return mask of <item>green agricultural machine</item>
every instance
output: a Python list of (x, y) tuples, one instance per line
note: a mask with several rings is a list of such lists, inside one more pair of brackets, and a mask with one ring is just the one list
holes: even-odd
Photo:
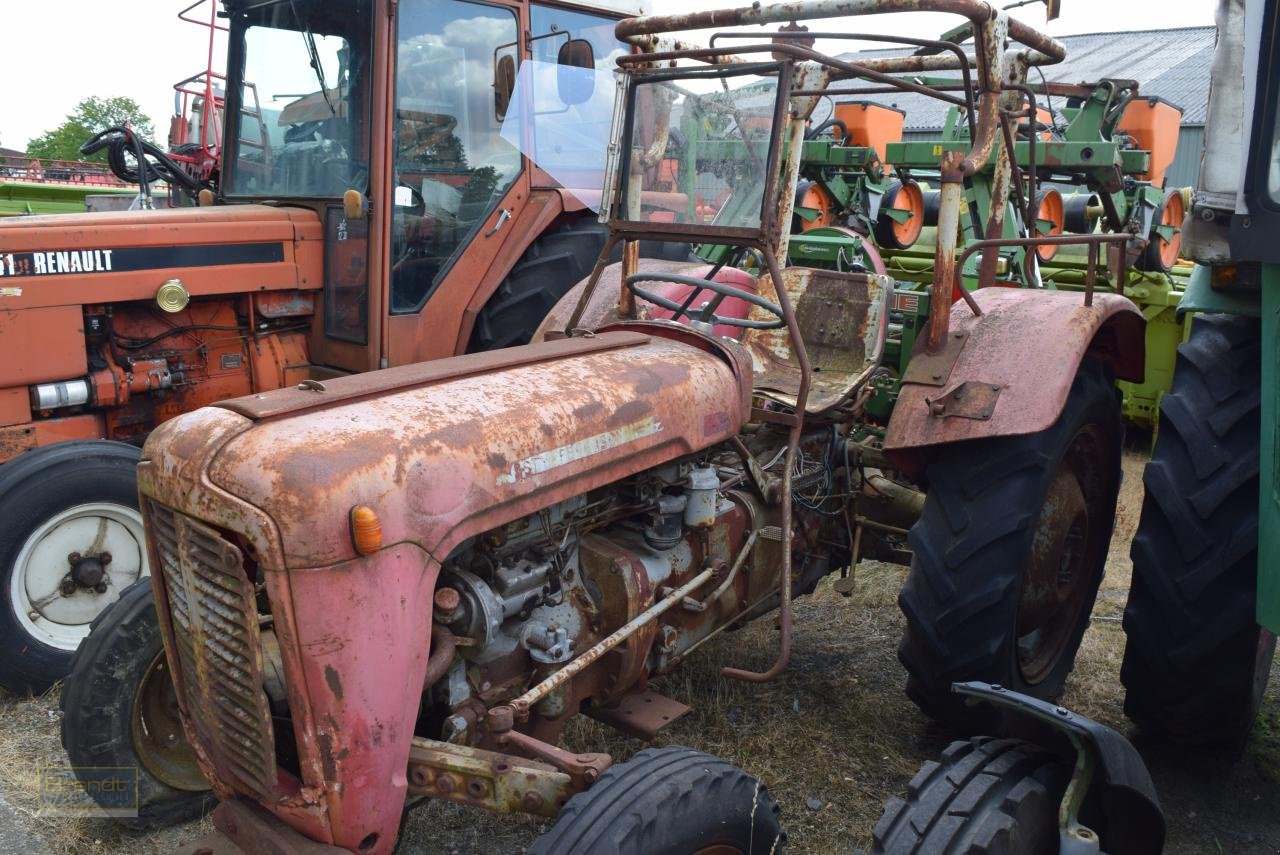
[[(1193, 268), (1180, 258), (1180, 232), (1190, 193), (1163, 185), (1177, 147), (1181, 110), (1156, 97), (1143, 97), (1135, 80), (1105, 79), (1091, 85), (1053, 83), (1021, 84), (1011, 93), (1024, 119), (999, 151), (1012, 151), (1016, 167), (1012, 192), (1000, 216), (992, 217), (994, 159), (970, 179), (958, 225), (965, 253), (954, 295), (977, 288), (981, 264), (990, 264), (987, 280), (997, 286), (1120, 292), (1138, 305), (1146, 320), (1146, 377), (1141, 381), (1119, 381), (1124, 419), (1140, 428), (1155, 429), (1160, 398), (1171, 389), (1177, 348), (1189, 329), (1177, 309)], [(806, 130), (792, 217), (791, 260), (808, 266), (889, 274), (897, 284), (887, 363), (891, 371), (878, 378), (872, 409), (887, 420), (918, 333), (928, 319), (927, 289), (933, 281), (941, 162), (945, 153), (967, 150), (978, 118), (960, 95), (962, 78), (913, 77), (954, 103), (937, 139), (901, 142), (902, 112), (867, 100), (836, 101), (829, 117)], [(684, 112), (662, 163), (674, 198), (680, 199), (689, 220), (732, 220), (741, 202), (707, 175), (736, 143), (722, 138), (734, 119), (725, 99), (705, 98)], [(1051, 243), (1064, 234), (1116, 235), (1089, 247)], [(835, 95), (873, 97), (892, 90), (886, 86), (863, 86), (841, 88)], [(716, 264), (730, 261), (726, 246), (701, 246), (697, 254)], [(1144, 248), (1121, 253), (1125, 235), (1145, 237)], [(1005, 241), (984, 256), (984, 241)], [(920, 40), (921, 51), (933, 50), (942, 43)], [(1103, 262), (1090, 282), (1090, 258)]]
[[(1191, 270), (1179, 262), (1180, 230), (1186, 207), (1182, 191), (1164, 189), (1164, 175), (1175, 154), (1181, 110), (1158, 99), (1141, 97), (1136, 81), (1104, 80), (1089, 86), (1052, 83), (1018, 86), (1012, 94), (1025, 118), (999, 151), (1014, 153), (1013, 192), (1001, 216), (992, 217), (994, 160), (970, 179), (958, 224), (964, 253), (954, 298), (977, 287), (981, 265), (988, 265), (986, 280), (1000, 286), (1084, 291), (1093, 288), (1125, 294), (1139, 306), (1147, 321), (1147, 374), (1142, 382), (1120, 381), (1125, 420), (1143, 427), (1154, 427), (1159, 398), (1171, 387), (1174, 356), (1185, 330), (1176, 310)], [(897, 281), (897, 306), (904, 322), (896, 348), (897, 372), (880, 380), (880, 410), (888, 415), (917, 334), (927, 316), (926, 288), (933, 282), (938, 202), (939, 171), (946, 152), (966, 151), (977, 119), (972, 111), (954, 104), (939, 136), (934, 140), (888, 143), (885, 157), (890, 197), (880, 209), (874, 235), (882, 268)], [(838, 267), (866, 253), (863, 237), (839, 226), (811, 227), (807, 221), (792, 240), (791, 256), (809, 265)], [(841, 184), (856, 188), (855, 201), (866, 196), (867, 185), (857, 171), (835, 166), (837, 145), (824, 149), (807, 142), (805, 155), (818, 154), (809, 173), (832, 198), (841, 199)], [(1101, 239), (1090, 247), (1035, 242), (1065, 234), (1139, 235), (1149, 240), (1144, 249), (1121, 256), (1120, 243)], [(957, 81), (924, 77), (918, 82), (955, 90)], [(846, 90), (853, 95), (874, 95), (884, 89), (864, 86)], [(1108, 261), (1090, 283), (1090, 258)], [(850, 171), (860, 180), (850, 185)]]
[(1274, 0), (1220, 0), (1217, 21), (1219, 31), (1201, 172), (1186, 226), (1183, 248), (1198, 264), (1179, 309), (1192, 318), (1190, 339), (1181, 347), (1172, 389), (1161, 405), (1158, 439), (1144, 477), (1146, 496), (1132, 550), (1133, 580), (1124, 618), (1127, 643), (1121, 676), (1126, 688), (1125, 712), (1145, 731), (1182, 744), (1221, 745), (1240, 751), (1253, 725), (1272, 667), (1280, 618), (1280, 501), (1276, 478), (1280, 442), (1276, 395), (1280, 389), (1280, 274), (1280, 129), (1277, 125), (1280, 79), (1280, 4)]
[(116, 178), (106, 166), (95, 164), (47, 161), (6, 156), (0, 158), (0, 217), (85, 212), (87, 198), (94, 195), (117, 196), (127, 199), (137, 193), (137, 189)]

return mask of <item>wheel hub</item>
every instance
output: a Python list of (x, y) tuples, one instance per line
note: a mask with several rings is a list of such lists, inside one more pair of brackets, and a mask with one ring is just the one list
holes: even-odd
[(1050, 486), (1037, 523), (1018, 607), (1016, 626), (1019, 665), (1028, 683), (1037, 683), (1050, 672), (1070, 638), (1080, 606), (1089, 587), (1087, 552), (1089, 515), (1087, 501), (1079, 482), (1069, 466), (1063, 465), (1057, 472)]
[(176, 789), (197, 792), (209, 789), (209, 785), (200, 770), (194, 750), (187, 741), (182, 726), (175, 686), (169, 673), (164, 653), (160, 652), (152, 662), (143, 676), (134, 699), (132, 728), (134, 748), (140, 762), (155, 778)]
[(130, 584), (148, 574), (143, 527), (138, 510), (115, 503), (102, 502), (74, 506), (57, 513), (30, 531), (14, 560), (9, 593), (14, 610), (28, 635), (41, 643), (60, 650), (74, 650), (87, 633), (90, 622)]
[(107, 552), (102, 552), (95, 556), (83, 556), (79, 553), (72, 552), (68, 557), (68, 561), (71, 567), (70, 578), (78, 588), (95, 591), (97, 593), (105, 593), (106, 587), (104, 580), (107, 570), (107, 566), (112, 560), (111, 554)]

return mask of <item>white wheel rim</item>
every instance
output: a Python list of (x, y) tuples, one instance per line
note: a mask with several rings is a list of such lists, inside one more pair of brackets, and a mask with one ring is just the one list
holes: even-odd
[[(123, 590), (140, 578), (149, 575), (142, 519), (138, 511), (127, 506), (111, 503), (91, 503), (68, 508), (47, 520), (30, 533), (17, 556), (11, 576), (10, 599), (19, 623), (32, 638), (47, 646), (73, 652), (88, 633), (90, 623), (105, 608), (116, 601)], [(61, 585), (72, 569), (68, 557), (73, 553), (96, 557), (104, 552), (110, 553), (112, 560), (105, 566), (102, 580), (106, 587), (105, 593), (79, 587), (69, 597), (62, 594)]]

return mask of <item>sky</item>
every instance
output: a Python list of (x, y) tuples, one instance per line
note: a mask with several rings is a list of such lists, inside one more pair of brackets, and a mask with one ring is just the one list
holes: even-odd
[[(58, 125), (84, 96), (129, 96), (151, 116), (162, 144), (174, 106), (173, 84), (205, 69), (209, 29), (178, 21), (177, 12), (194, 0), (133, 0), (127, 4), (94, 0), (41, 0), (33, 3), (3, 0), (0, 27), (7, 35), (0, 57), (0, 146), (22, 150), (29, 140)], [(1043, 6), (1035, 4), (1011, 11), (1012, 15), (1052, 35), (1096, 32), (1141, 30), (1212, 24), (1216, 0), (1062, 0), (1062, 17), (1045, 25)], [(960, 21), (947, 14), (918, 13), (823, 21), (821, 28), (883, 33), (895, 31), (927, 36), (939, 34)], [(719, 0), (643, 0), (653, 13), (662, 14), (747, 5)], [(220, 40), (215, 49), (216, 67), (222, 71), (226, 44)], [(835, 52), (856, 49), (856, 43), (824, 46)], [(208, 19), (208, 0), (191, 13)]]

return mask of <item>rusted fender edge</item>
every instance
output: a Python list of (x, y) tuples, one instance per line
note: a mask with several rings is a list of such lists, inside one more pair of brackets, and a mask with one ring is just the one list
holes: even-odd
[[(887, 432), (884, 449), (904, 471), (918, 474), (923, 467), (923, 450), (933, 446), (973, 439), (1031, 434), (1048, 428), (1060, 416), (1078, 367), (1086, 356), (1107, 364), (1118, 379), (1142, 382), (1145, 373), (1144, 318), (1129, 299), (1115, 294), (1097, 294), (1087, 308), (1080, 293), (986, 287), (974, 294), (983, 314), (977, 318), (966, 305), (956, 304), (948, 334), (949, 350), (955, 360), (916, 354), (908, 371)], [(989, 414), (981, 413), (982, 407), (955, 405), (955, 390), (968, 382), (961, 396), (976, 390), (994, 395)]]

